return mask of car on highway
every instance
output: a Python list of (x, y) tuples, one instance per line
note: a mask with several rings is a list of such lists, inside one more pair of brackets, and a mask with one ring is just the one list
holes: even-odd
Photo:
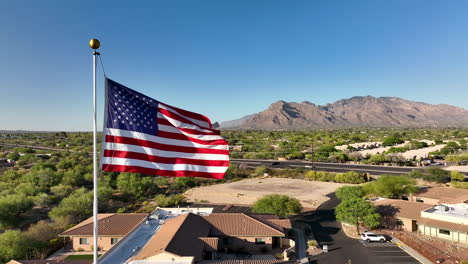
[(383, 235), (378, 234), (371, 232), (365, 232), (361, 234), (361, 239), (367, 242), (386, 242), (386, 237)]
[(276, 166), (276, 165), (280, 165), (280, 163), (278, 162), (272, 162), (271, 165)]

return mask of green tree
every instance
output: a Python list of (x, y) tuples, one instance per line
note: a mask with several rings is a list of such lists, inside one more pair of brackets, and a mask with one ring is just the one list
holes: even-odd
[(73, 189), (71, 186), (62, 184), (58, 184), (60, 185), (52, 186), (50, 189), (51, 192), (59, 199), (61, 199), (65, 197), (71, 193)]
[(0, 196), (0, 222), (2, 225), (9, 226), (14, 225), (12, 224), (17, 223), (19, 215), (32, 208), (34, 204), (32, 200), (28, 197), (25, 197), (21, 195), (13, 194), (15, 195)]
[(350, 172), (343, 173), (339, 173), (335, 175), (334, 181), (339, 183), (343, 183), (358, 184), (363, 183), (367, 181), (367, 177), (366, 174), (353, 171), (348, 171)]
[(334, 153), (339, 151), (333, 146), (335, 145), (327, 144), (323, 144), (325, 145), (321, 145), (315, 152), (315, 155), (317, 159), (322, 160), (327, 160), (331, 153)]
[(270, 171), (271, 170), (267, 167), (265, 166), (259, 166), (255, 168), (255, 175), (259, 176), (263, 176), (265, 173), (269, 173)]
[(8, 230), (1, 234), (0, 235), (0, 261), (4, 263), (14, 259), (18, 260), (23, 259), (27, 259), (31, 256), (32, 248), (32, 242), (30, 238), (20, 231), (14, 230)]
[(372, 155), (369, 159), (370, 162), (374, 164), (381, 164), (385, 162), (386, 160), (384, 155), (382, 154), (376, 154)]
[(18, 160), (20, 156), (18, 152), (12, 152), (7, 155), (7, 159), (16, 160)]
[(364, 190), (363, 190), (362, 186), (342, 186), (336, 190), (336, 195), (340, 200), (344, 200), (354, 198), (363, 198), (365, 194)]
[(285, 195), (272, 194), (270, 195), (266, 195), (259, 199), (254, 203), (252, 207), (252, 211), (256, 213), (269, 213), (274, 214), (280, 217), (286, 217), (295, 214), (299, 214), (302, 210), (302, 206), (299, 201), (295, 198), (290, 197)]
[(191, 188), (196, 186), (196, 183), (194, 179), (190, 177), (177, 177), (175, 181), (177, 188), (182, 189)]
[(92, 214), (93, 197), (93, 192), (89, 191), (84, 188), (80, 188), (67, 197), (62, 200), (57, 207), (53, 208), (49, 213), (49, 216), (54, 219), (61, 217), (70, 216), (74, 222), (81, 221), (87, 218)]
[(443, 183), (444, 182), (448, 182), (450, 179), (450, 172), (436, 167), (428, 167), (422, 171), (420, 170), (415, 170), (411, 171), (408, 175), (412, 178), (417, 178), (422, 179), (428, 181)]
[(463, 182), (465, 178), (465, 175), (457, 171), (452, 171), (450, 172), (451, 180), (452, 181), (458, 181)]
[(153, 178), (149, 177), (145, 177), (139, 174), (129, 173), (122, 173), (117, 177), (117, 181), (116, 183), (117, 187), (120, 192), (126, 199), (135, 200), (141, 199), (154, 193), (156, 189), (156, 185), (153, 182)]
[(385, 138), (382, 143), (383, 146), (395, 146), (393, 145), (404, 143), (404, 142), (405, 141), (398, 137), (393, 135)]
[(355, 225), (359, 235), (359, 225), (362, 224), (369, 228), (373, 228), (377, 227), (380, 223), (381, 216), (377, 213), (375, 208), (370, 202), (366, 201), (362, 198), (352, 198), (343, 200), (336, 208), (335, 212), (337, 220)]
[(383, 175), (378, 178), (374, 181), (366, 185), (365, 188), (368, 192), (376, 196), (392, 198), (415, 193), (418, 191), (415, 181), (405, 176), (401, 176)]

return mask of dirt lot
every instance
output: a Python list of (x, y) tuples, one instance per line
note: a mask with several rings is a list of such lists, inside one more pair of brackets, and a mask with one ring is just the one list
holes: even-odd
[(237, 182), (200, 187), (188, 190), (185, 195), (189, 201), (244, 205), (249, 205), (255, 202), (258, 198), (268, 194), (276, 193), (291, 196), (297, 198), (302, 204), (304, 208), (312, 209), (329, 199), (325, 195), (335, 191), (339, 187), (346, 184), (322, 182), (283, 178), (256, 178), (254, 179), (248, 179)]

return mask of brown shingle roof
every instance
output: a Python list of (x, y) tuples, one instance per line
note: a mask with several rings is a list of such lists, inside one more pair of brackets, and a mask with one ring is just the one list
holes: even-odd
[(468, 225), (461, 224), (449, 222), (442, 221), (431, 219), (425, 218), (423, 218), (416, 223), (418, 224), (422, 224), (433, 227), (455, 231), (457, 231), (468, 232)]
[(429, 188), (425, 188), (423, 189), (418, 193), (413, 196), (421, 197), (437, 199), (446, 198), (453, 198), (455, 199), (464, 196), (468, 196), (468, 191), (467, 189), (463, 189), (444, 187), (433, 187)]
[[(124, 236), (131, 231), (143, 221), (144, 221), (149, 214), (98, 214), (98, 226), (99, 236)], [(60, 234), (60, 236), (93, 236), (93, 218), (91, 217), (86, 220)]]
[(429, 208), (433, 207), (433, 205), (416, 202), (406, 201), (402, 200), (387, 199), (379, 201), (374, 203), (378, 211), (382, 213), (389, 213), (389, 211), (394, 211), (391, 213), (395, 213), (396, 216), (410, 219), (417, 220), (421, 219), (421, 211), (425, 210)]
[(279, 230), (270, 223), (261, 220), (255, 218), (250, 215), (244, 214), (235, 214), (212, 214), (203, 217), (213, 226), (211, 230), (210, 235), (217, 236), (225, 236), (223, 235), (232, 236), (272, 236), (281, 237), (285, 236), (284, 232)]
[(165, 224), (162, 225), (160, 230), (150, 240), (137, 255), (132, 258), (132, 260), (144, 260), (152, 256), (165, 252), (179, 256), (194, 256), (197, 260), (201, 259), (201, 255), (206, 243), (199, 239), (201, 237), (207, 237), (210, 230), (210, 225), (204, 218), (198, 215), (189, 213), (167, 220)]

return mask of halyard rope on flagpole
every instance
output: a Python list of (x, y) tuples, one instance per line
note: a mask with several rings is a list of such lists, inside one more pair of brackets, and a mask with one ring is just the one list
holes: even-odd
[(97, 218), (98, 210), (98, 186), (97, 173), (98, 175), (97, 166), (97, 137), (96, 104), (96, 92), (97, 78), (96, 74), (97, 62), (97, 57), (100, 53), (96, 51), (100, 46), (100, 42), (96, 39), (90, 39), (89, 45), (93, 50), (93, 263), (98, 264), (98, 216)]

